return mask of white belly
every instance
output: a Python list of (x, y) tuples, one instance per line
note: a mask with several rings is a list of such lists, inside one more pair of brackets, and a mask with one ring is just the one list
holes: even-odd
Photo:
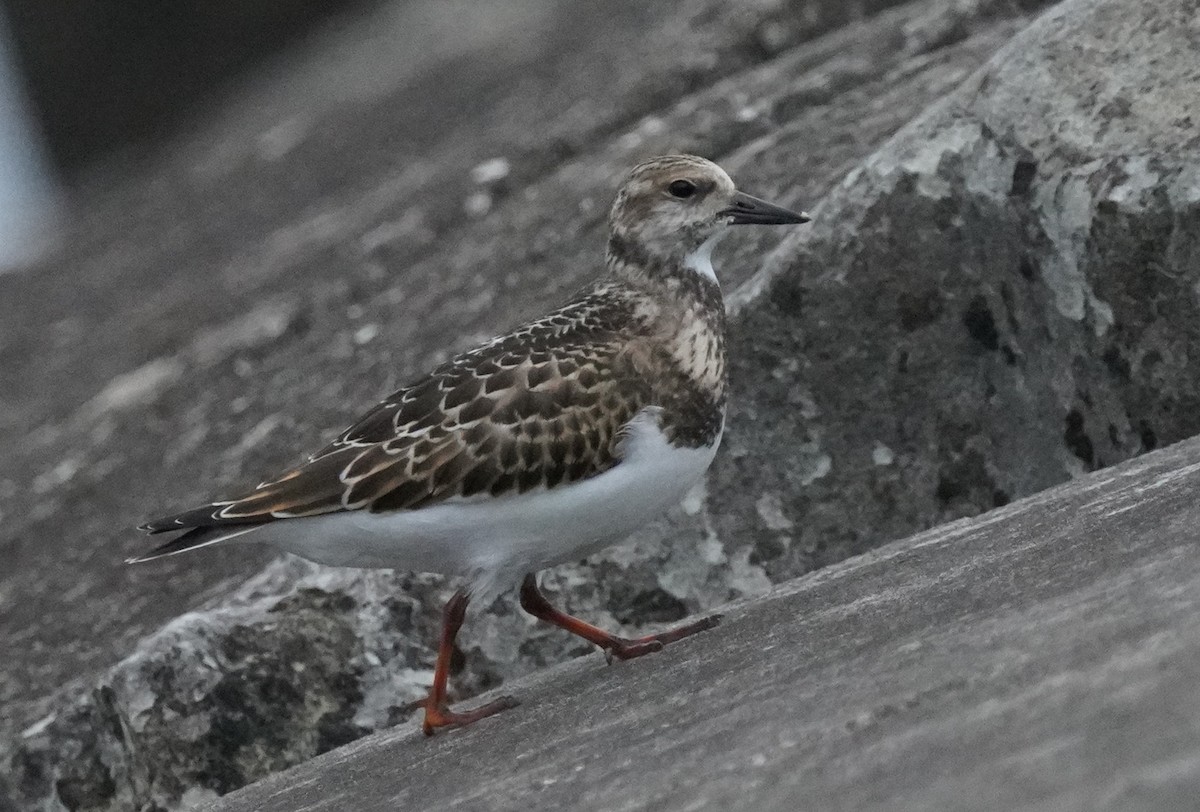
[(600, 475), (568, 485), (504, 497), (454, 500), (419, 509), (384, 514), (356, 511), (274, 522), (243, 536), (244, 540), (270, 543), (283, 550), (329, 565), (435, 572), (473, 577), (483, 591), (489, 591), (494, 581), (519, 578), (524, 573), (584, 557), (626, 537), (631, 532), (677, 503), (710, 466), (720, 440), (720, 434), (709, 448), (682, 449), (669, 445), (657, 424), (657, 409), (646, 409), (630, 421), (620, 464)]

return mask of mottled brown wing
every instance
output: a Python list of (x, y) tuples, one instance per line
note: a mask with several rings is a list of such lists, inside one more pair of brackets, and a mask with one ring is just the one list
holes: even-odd
[(238, 499), (215, 503), (144, 526), (152, 533), (201, 526), (247, 524), (344, 510), (367, 509), (375, 511), (416, 508), (452, 497), (513, 494), (594, 476), (616, 464), (620, 429), (650, 400), (650, 387), (637, 337), (617, 328), (627, 314), (611, 312), (612, 299), (584, 300), (445, 363), (422, 380), (393, 394), (303, 465)]

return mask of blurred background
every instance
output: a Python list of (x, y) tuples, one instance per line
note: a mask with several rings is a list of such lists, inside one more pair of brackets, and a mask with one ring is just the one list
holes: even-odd
[(348, 14), (373, 4), (367, 0), (222, 0), (164, 3), (151, 0), (84, 2), (80, 0), (8, 0), (0, 8), (0, 270), (31, 262), (47, 248), (61, 211), (61, 181), (114, 153), (148, 152), (200, 111), (220, 103), (240, 74), (312, 32), (315, 26), (349, 22)]
[(21, 63), (14, 52), (6, 19), (0, 8), (0, 272), (10, 267), (28, 262), (40, 254), (52, 228), (55, 206), (54, 177), (46, 156), (38, 116), (28, 101)]
[(123, 0), (116, 2), (73, 0), (6, 0), (13, 56), (5, 70), (19, 71), (50, 155), (58, 167), (70, 170), (107, 151), (150, 142), (178, 125), (189, 111), (218, 97), (231, 78), (295, 39), (304, 37), (317, 23), (369, 4), (366, 0), (212, 0), (163, 3), (156, 0)]
[[(456, 57), (498, 46), (512, 58), (544, 31), (553, 5), (543, 0), (505, 0), (480, 6), (460, 0), (332, 0), (214, 0), (210, 2), (8, 0), (0, 6), (0, 268), (28, 265), (61, 237), (71, 221), (72, 199), (105, 197), (115, 186), (128, 185), (130, 172), (157, 171), (150, 165), (167, 142), (175, 153), (206, 143), (258, 139), (262, 158), (276, 159), (305, 137), (308, 123), (347, 103), (376, 102)], [(424, 116), (433, 132), (453, 117)], [(97, 182), (97, 174), (108, 170), (119, 176), (115, 182)], [(445, 99), (447, 109), (464, 100)], [(227, 151), (209, 160), (230, 159)], [(183, 162), (200, 159), (194, 151)]]

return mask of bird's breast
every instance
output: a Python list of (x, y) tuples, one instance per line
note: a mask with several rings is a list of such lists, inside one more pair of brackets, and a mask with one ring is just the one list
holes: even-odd
[(724, 332), (701, 316), (693, 316), (683, 321), (671, 343), (671, 357), (678, 371), (701, 390), (714, 393), (715, 398), (723, 399), (726, 375)]

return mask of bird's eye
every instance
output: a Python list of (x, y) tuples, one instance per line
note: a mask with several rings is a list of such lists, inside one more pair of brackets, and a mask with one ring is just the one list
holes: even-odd
[(674, 181), (667, 187), (670, 194), (678, 198), (689, 198), (696, 192), (696, 185), (687, 179), (679, 179)]

